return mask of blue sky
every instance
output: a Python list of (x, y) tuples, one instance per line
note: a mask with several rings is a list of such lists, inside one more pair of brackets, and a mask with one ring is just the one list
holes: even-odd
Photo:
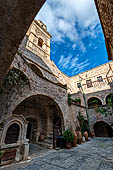
[(63, 72), (69, 76), (73, 76), (80, 73), (100, 65), (105, 63), (109, 61), (108, 60), (105, 44), (104, 37), (98, 16), (94, 2), (94, 0), (77, 0), (79, 1), (71, 0), (47, 0), (43, 7), (41, 9), (36, 18), (42, 20), (47, 26), (48, 32), (53, 36), (51, 40), (51, 60), (53, 60), (59, 69)]

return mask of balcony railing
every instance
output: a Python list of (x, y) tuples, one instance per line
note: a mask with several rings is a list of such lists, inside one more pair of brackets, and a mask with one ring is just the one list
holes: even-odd
[[(104, 78), (103, 81), (99, 82), (98, 80), (96, 81), (92, 81), (92, 87), (90, 87), (90, 88), (94, 87), (92, 88), (97, 87), (101, 87), (106, 85), (110, 85), (108, 86), (113, 87), (113, 76), (109, 76), (111, 77)], [(85, 90), (86, 89), (88, 88), (87, 85), (87, 84), (82, 84), (82, 86)]]

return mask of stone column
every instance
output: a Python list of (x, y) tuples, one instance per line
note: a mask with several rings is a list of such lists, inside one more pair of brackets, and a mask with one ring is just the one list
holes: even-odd
[(29, 145), (28, 141), (30, 141), (26, 139), (24, 142), (24, 147), (23, 160), (27, 160), (28, 159), (29, 151)]

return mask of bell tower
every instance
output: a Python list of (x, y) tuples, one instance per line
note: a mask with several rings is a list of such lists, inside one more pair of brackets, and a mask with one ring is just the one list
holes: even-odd
[(39, 21), (35, 20), (34, 20), (28, 30), (26, 36), (27, 34), (27, 39), (28, 39), (27, 41), (26, 48), (34, 53), (40, 57), (50, 59), (50, 38), (52, 37), (49, 33), (48, 31), (47, 33), (47, 27), (42, 21), (38, 20)]

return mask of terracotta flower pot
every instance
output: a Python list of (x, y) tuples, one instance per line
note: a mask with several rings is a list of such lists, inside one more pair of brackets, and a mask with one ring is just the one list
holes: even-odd
[(66, 142), (66, 147), (67, 149), (71, 149), (72, 145), (71, 147), (71, 142)]
[(77, 143), (80, 144), (82, 143), (82, 135), (80, 131), (78, 132), (77, 133)]
[(78, 133), (74, 132), (74, 136), (73, 143), (73, 147), (76, 147), (77, 145), (77, 134)]
[(77, 105), (81, 105), (81, 103), (80, 102), (76, 102)]
[(91, 132), (90, 134), (91, 138), (94, 138), (95, 136), (94, 132)]
[(83, 137), (84, 136), (86, 141), (88, 141), (88, 132), (86, 131), (83, 133)]
[(44, 135), (40, 135), (39, 137), (39, 141), (42, 142), (44, 141)]

